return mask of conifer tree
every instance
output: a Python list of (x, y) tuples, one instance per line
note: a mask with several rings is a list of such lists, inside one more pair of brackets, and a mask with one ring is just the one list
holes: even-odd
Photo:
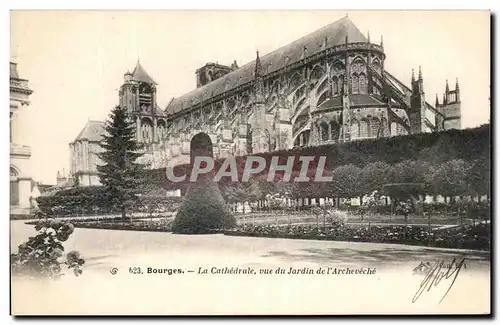
[(144, 166), (135, 161), (144, 154), (139, 152), (140, 147), (135, 138), (135, 127), (132, 121), (129, 117), (125, 108), (117, 106), (112, 111), (109, 116), (109, 120), (105, 123), (105, 133), (102, 137), (100, 146), (104, 151), (98, 154), (103, 164), (97, 167), (101, 182), (105, 189), (106, 197), (104, 198), (109, 204), (121, 211), (122, 218), (126, 218), (126, 210), (128, 205), (136, 200), (142, 181), (144, 173)]

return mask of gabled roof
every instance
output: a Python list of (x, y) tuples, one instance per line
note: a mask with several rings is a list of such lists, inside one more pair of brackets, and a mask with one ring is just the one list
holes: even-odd
[[(345, 43), (346, 35), (349, 43), (368, 42), (367, 39), (352, 22), (347, 16), (312, 33), (259, 58), (262, 66), (262, 75), (268, 74), (299, 61), (305, 57), (309, 57), (318, 53), (326, 48), (334, 47)], [(254, 78), (255, 64), (255, 60), (214, 81), (192, 91), (170, 102), (166, 109), (167, 115), (172, 115), (210, 98), (249, 82)]]
[(102, 140), (101, 135), (105, 133), (104, 124), (106, 122), (98, 121), (88, 121), (84, 128), (81, 131), (75, 139), (75, 141), (86, 139), (90, 142), (99, 142)]
[(139, 81), (137, 82), (142, 82), (151, 83), (157, 85), (157, 84), (149, 75), (142, 66), (138, 60), (136, 66), (134, 69), (132, 73), (132, 80)]

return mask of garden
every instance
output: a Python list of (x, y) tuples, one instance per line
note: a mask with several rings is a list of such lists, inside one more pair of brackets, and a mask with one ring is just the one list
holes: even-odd
[(437, 229), (430, 229), (426, 226), (404, 226), (396, 225), (370, 226), (348, 225), (335, 226), (329, 225), (326, 227), (320, 228), (313, 226), (277, 226), (273, 225), (253, 226), (249, 225), (245, 226), (240, 226), (235, 229), (225, 231), (224, 235), (277, 238), (342, 241), (399, 244), (414, 245), (447, 248), (469, 249), (482, 250), (490, 250), (491, 244), (490, 229), (490, 225), (486, 223), (481, 223), (474, 226), (458, 226), (449, 228)]

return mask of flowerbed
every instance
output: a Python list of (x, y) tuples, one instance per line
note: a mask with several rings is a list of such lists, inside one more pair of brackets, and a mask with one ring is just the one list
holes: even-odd
[[(70, 220), (74, 224), (78, 223), (99, 222), (136, 222), (146, 220), (152, 220), (165, 219), (173, 216), (173, 213), (168, 215), (155, 215), (151, 216), (145, 215), (137, 215), (129, 217), (124, 219), (120, 216), (107, 217), (103, 216), (97, 217), (88, 217), (60, 218), (60, 220)], [(38, 221), (29, 221), (24, 224), (33, 225)]]
[[(161, 222), (96, 222), (84, 222), (76, 223), (74, 227), (81, 228), (94, 229), (117, 230), (139, 231), (158, 232), (172, 232), (172, 220), (167, 223)], [(202, 232), (197, 232), (192, 234), (210, 234), (223, 233), (223, 230), (214, 229), (210, 229)]]
[(116, 220), (111, 222), (97, 221), (87, 221), (74, 223), (74, 226), (78, 228), (103, 229), (112, 230), (123, 230), (138, 231), (161, 232), (171, 232), (171, 221), (164, 222), (163, 220), (159, 221), (139, 222), (135, 221), (131, 222), (122, 220), (120, 221)]
[(343, 241), (381, 243), (391, 243), (437, 247), (466, 249), (489, 250), (491, 245), (490, 228), (489, 224), (480, 224), (475, 226), (467, 226), (436, 230), (429, 231), (427, 227), (417, 227), (407, 226), (405, 232), (405, 226), (383, 226), (361, 227), (351, 227), (345, 226), (321, 228), (302, 226), (278, 227), (270, 225), (268, 226), (244, 226), (224, 232), (225, 235), (276, 238)]

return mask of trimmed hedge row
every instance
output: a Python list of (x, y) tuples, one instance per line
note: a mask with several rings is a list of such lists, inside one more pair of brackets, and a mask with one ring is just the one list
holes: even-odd
[(80, 222), (73, 225), (77, 228), (97, 229), (110, 230), (119, 230), (136, 231), (159, 232), (172, 232), (170, 223), (167, 227), (161, 227), (153, 224), (143, 223), (145, 224), (125, 223), (117, 223), (119, 222), (111, 223), (106, 223), (98, 222), (92, 223)]
[(321, 229), (300, 226), (284, 227), (265, 226), (251, 227), (242, 227), (238, 229), (224, 231), (224, 235), (237, 236), (275, 238), (314, 240), (323, 240), (357, 242), (384, 243), (461, 249), (491, 250), (491, 231), (489, 225), (481, 224), (475, 226), (464, 226), (453, 229), (435, 230), (430, 233), (427, 227), (421, 227), (409, 226), (405, 228), (404, 226), (372, 226), (369, 230), (365, 227), (354, 228), (348, 227), (340, 227)]
[[(50, 215), (85, 215), (108, 214), (121, 214), (121, 210), (111, 205), (105, 198), (105, 189), (101, 186), (90, 186), (88, 187), (78, 187), (66, 189), (56, 192), (50, 196), (41, 196), (37, 198), (37, 202), (40, 209), (44, 212)], [(129, 208), (129, 212), (149, 212), (156, 211), (167, 212), (176, 211), (182, 202), (182, 197), (168, 197), (142, 196), (137, 199), (135, 204)]]
[[(281, 164), (286, 163), (287, 158), (291, 156), (314, 156), (315, 160), (310, 165), (308, 176), (314, 176), (319, 157), (326, 157), (325, 170), (334, 170), (337, 166), (350, 165), (361, 167), (371, 163), (382, 162), (389, 164), (395, 164), (406, 160), (423, 161), (436, 165), (455, 159), (470, 161), (484, 158), (485, 161), (489, 161), (491, 148), (490, 139), (490, 125), (486, 124), (477, 128), (461, 130), (451, 130), (435, 133), (425, 133), (376, 139), (368, 139), (338, 144), (333, 144), (256, 154), (266, 159), (266, 168), (259, 174), (251, 175), (251, 179), (261, 179), (267, 175), (272, 157), (278, 157)], [(159, 186), (165, 188), (187, 190), (188, 181), (176, 183), (170, 182), (166, 177), (166, 172), (163, 168), (148, 171), (148, 178)], [(174, 175), (190, 175), (189, 164), (174, 166)], [(244, 168), (247, 156), (236, 157), (237, 166), (240, 177)], [(231, 185), (231, 178), (223, 177), (219, 183)], [(225, 159), (220, 159), (215, 162), (215, 169), (218, 171)], [(293, 171), (298, 173), (302, 165), (296, 162)], [(483, 172), (487, 172), (490, 168), (485, 168)]]

